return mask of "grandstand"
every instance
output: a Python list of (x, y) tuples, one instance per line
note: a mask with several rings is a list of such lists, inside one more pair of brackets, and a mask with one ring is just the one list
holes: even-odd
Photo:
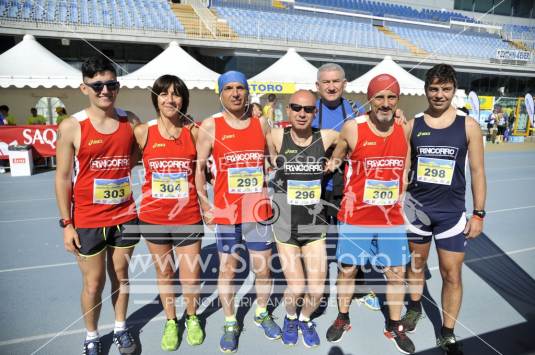
[[(268, 57), (276, 58), (290, 46), (319, 62), (332, 60), (335, 56), (339, 62), (370, 64), (376, 63), (386, 55), (392, 56), (405, 67), (417, 66), (424, 69), (437, 62), (448, 61), (461, 71), (505, 75), (523, 80), (535, 71), (535, 21), (506, 21), (495, 17), (455, 10), (453, 0), (442, 0), (450, 7), (443, 9), (412, 5), (403, 1), (394, 2), (361, 0), (306, 0), (284, 1), (238, 0), (188, 0), (178, 4), (162, 0), (0, 0), (0, 24), (3, 36), (18, 36), (25, 33), (52, 38), (64, 38), (114, 42), (126, 47), (131, 43), (149, 43), (163, 45), (175, 40), (194, 51), (200, 60), (207, 56), (215, 59), (204, 58), (204, 62), (215, 63), (212, 69), (220, 72), (224, 63), (218, 59), (225, 55), (245, 57), (254, 62), (260, 50)], [(368, 68), (360, 68), (351, 73), (356, 77)], [(251, 76), (261, 71), (250, 69)], [(518, 52), (522, 52), (520, 59), (516, 58)]]

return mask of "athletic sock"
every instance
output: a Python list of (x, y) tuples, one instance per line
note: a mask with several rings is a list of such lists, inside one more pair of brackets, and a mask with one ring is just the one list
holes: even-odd
[(344, 313), (340, 312), (339, 311), (338, 318), (348, 321), (349, 321), (349, 312)]
[(400, 321), (399, 320), (395, 320), (389, 319), (387, 325), (387, 330), (392, 331), (390, 330), (396, 329), (400, 325)]
[(123, 331), (126, 330), (126, 322), (124, 321), (115, 321), (114, 332), (114, 333), (118, 333)]
[(309, 317), (305, 317), (302, 313), (299, 316), (299, 321), (302, 322), (308, 323), (310, 320), (310, 318)]
[(417, 301), (409, 300), (407, 307), (408, 310), (413, 310), (421, 313), (422, 311), (421, 301), (419, 300)]
[(96, 331), (87, 331), (86, 337), (86, 341), (94, 340), (99, 338), (98, 330), (94, 330)]
[(236, 319), (235, 315), (231, 315), (233, 316), (225, 316), (225, 323), (228, 325), (236, 324), (237, 323), (237, 319)]
[(296, 314), (294, 313), (295, 314), (291, 314), (287, 313), (286, 317), (290, 320), (296, 320), (298, 318)]
[(255, 316), (258, 318), (259, 317), (263, 314), (267, 312), (267, 308), (265, 307), (263, 307), (257, 306), (255, 312)]
[(443, 337), (452, 336), (454, 335), (454, 328), (450, 328), (443, 326), (442, 326), (441, 330), (441, 334)]

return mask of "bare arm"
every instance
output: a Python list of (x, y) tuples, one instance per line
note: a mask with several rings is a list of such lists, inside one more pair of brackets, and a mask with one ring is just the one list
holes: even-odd
[[(138, 144), (133, 144), (130, 156), (130, 167), (133, 168), (138, 162), (141, 158), (141, 151), (139, 148)], [(141, 123), (140, 119), (133, 113), (129, 111), (125, 112), (127, 113), (128, 119), (134, 129), (135, 129), (135, 127)]]
[(327, 164), (326, 169), (332, 172), (334, 172), (342, 163), (347, 154), (356, 146), (357, 136), (357, 122), (354, 120), (347, 120), (344, 124), (340, 132), (335, 149), (330, 159)]
[(201, 125), (199, 129), (196, 145), (197, 153), (197, 159), (195, 177), (195, 183), (200, 204), (206, 223), (211, 225), (213, 218), (213, 216), (211, 212), (212, 206), (208, 198), (206, 188), (206, 176), (205, 171), (207, 167), (207, 161), (212, 151), (215, 129), (215, 123), (213, 118), (207, 118)]
[(270, 156), (270, 164), (274, 167), (276, 167), (276, 158), (280, 151), (282, 139), (283, 132), (283, 128), (274, 128), (269, 130), (266, 136), (267, 143)]
[[(70, 118), (65, 120), (59, 125), (58, 129), (56, 147), (56, 158), (57, 162), (55, 180), (55, 185), (56, 199), (61, 219), (71, 220), (72, 196), (72, 175), (73, 161), (75, 153), (75, 147), (74, 143), (77, 130), (79, 130), (79, 123), (74, 119)], [(75, 254), (79, 253), (76, 249), (81, 247), (80, 241), (72, 223), (63, 229), (64, 245), (66, 250)]]
[(140, 151), (142, 152), (144, 149), (147, 141), (148, 135), (148, 125), (146, 124), (140, 124), (134, 127), (134, 133), (136, 141)]
[[(466, 131), (468, 143), (468, 156), (471, 175), (471, 186), (473, 198), (473, 208), (476, 210), (483, 210), (485, 206), (486, 194), (486, 180), (484, 166), (484, 150), (481, 130), (479, 125), (472, 117), (466, 117)], [(482, 232), (483, 226), (483, 220), (477, 217), (472, 216), (468, 222), (464, 231), (468, 238), (475, 238)]]
[(401, 193), (403, 195), (407, 189), (409, 181), (408, 180), (408, 176), (411, 166), (411, 145), (410, 141), (413, 127), (414, 123), (414, 119), (410, 121), (403, 124), (403, 126), (405, 139), (407, 143), (407, 152), (405, 162), (405, 167), (403, 173), (402, 187), (403, 186)]
[(331, 129), (322, 129), (321, 131), (322, 141), (323, 139), (324, 149), (326, 150), (330, 147), (334, 146), (335, 147), (337, 145), (340, 134), (338, 131)]

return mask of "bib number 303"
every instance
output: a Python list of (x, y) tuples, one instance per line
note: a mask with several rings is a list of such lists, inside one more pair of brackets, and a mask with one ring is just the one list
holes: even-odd
[(131, 190), (130, 179), (127, 175), (127, 177), (116, 179), (95, 179), (93, 189), (93, 204), (109, 204), (111, 205), (118, 204), (125, 202), (129, 200), (131, 195)]

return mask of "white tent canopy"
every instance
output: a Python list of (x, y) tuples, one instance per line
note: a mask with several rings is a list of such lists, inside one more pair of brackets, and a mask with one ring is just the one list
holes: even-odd
[(370, 70), (358, 78), (348, 83), (346, 90), (349, 92), (366, 93), (368, 85), (372, 78), (380, 74), (389, 74), (395, 77), (399, 83), (402, 95), (425, 95), (424, 86), (424, 81), (411, 74), (394, 61), (390, 56), (386, 56), (383, 60)]
[(2, 54), (0, 56), (0, 87), (5, 88), (12, 86), (19, 88), (27, 86), (32, 88), (43, 87), (47, 88), (56, 87), (60, 88), (71, 87), (78, 87), (82, 80), (81, 72), (63, 61), (37, 42), (32, 35), (25, 35), (22, 41)]
[(302, 89), (315, 90), (315, 84), (317, 76), (317, 68), (311, 64), (297, 53), (294, 48), (289, 48), (287, 53), (266, 69), (248, 80), (255, 82), (288, 82), (295, 83), (296, 89)]
[(176, 75), (184, 81), (189, 89), (197, 88), (202, 89), (206, 88), (213, 90), (219, 74), (209, 69), (200, 63), (179, 46), (176, 41), (172, 41), (166, 49), (151, 61), (139, 69), (134, 72), (119, 78), (122, 87), (133, 88), (146, 88), (152, 86), (155, 80), (159, 77), (166, 74)]
[[(386, 56), (383, 60), (370, 70), (358, 78), (348, 83), (345, 91), (359, 93), (366, 93), (368, 85), (372, 78), (380, 74), (389, 74), (395, 77), (399, 83), (401, 92), (401, 95), (410, 95), (425, 96), (424, 81), (411, 74), (394, 61), (390, 56)], [(454, 104), (456, 107), (460, 107), (464, 106), (466, 94), (464, 90), (458, 89), (455, 95)]]

